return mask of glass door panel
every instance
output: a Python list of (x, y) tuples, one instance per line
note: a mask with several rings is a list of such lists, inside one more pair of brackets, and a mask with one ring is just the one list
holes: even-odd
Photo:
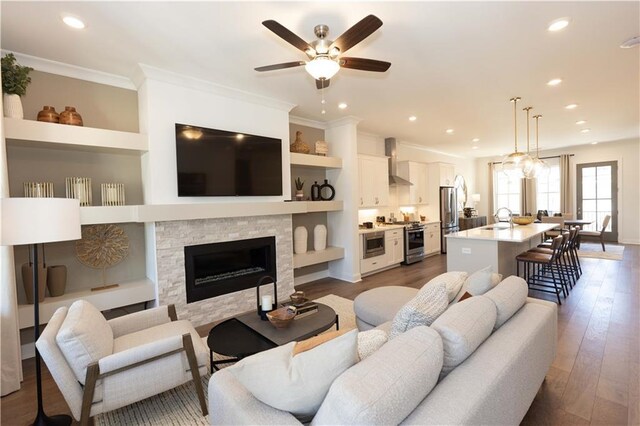
[(604, 163), (577, 164), (577, 219), (593, 220), (592, 224), (583, 226), (583, 229), (590, 231), (600, 231), (605, 217), (610, 214), (611, 218), (604, 235), (606, 241), (617, 241), (617, 162), (602, 162)]

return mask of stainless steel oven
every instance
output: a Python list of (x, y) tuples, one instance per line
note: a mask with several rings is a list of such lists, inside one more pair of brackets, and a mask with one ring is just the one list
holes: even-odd
[(411, 264), (424, 260), (425, 235), (424, 231), (425, 229), (423, 225), (417, 224), (413, 224), (405, 226), (405, 236), (404, 240), (405, 242), (405, 264)]
[(385, 234), (383, 230), (378, 232), (371, 232), (363, 234), (363, 258), (369, 258), (379, 256), (385, 254)]

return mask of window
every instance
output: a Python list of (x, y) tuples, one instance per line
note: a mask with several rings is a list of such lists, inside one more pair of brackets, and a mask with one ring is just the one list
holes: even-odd
[(550, 215), (561, 212), (560, 199), (560, 167), (558, 158), (551, 158), (544, 160), (550, 166), (549, 173), (545, 176), (541, 176), (537, 178), (537, 189), (536, 200), (537, 210), (547, 210)]
[(513, 213), (515, 215), (519, 214), (520, 209), (521, 187), (521, 172), (517, 170), (503, 171), (499, 165), (497, 165), (494, 171), (494, 212), (501, 207), (508, 207)]

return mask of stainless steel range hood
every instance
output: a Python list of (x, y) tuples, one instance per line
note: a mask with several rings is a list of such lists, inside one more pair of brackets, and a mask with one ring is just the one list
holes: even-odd
[(410, 186), (414, 184), (405, 179), (397, 175), (397, 143), (395, 138), (385, 138), (385, 155), (389, 157), (388, 161), (389, 163), (389, 186), (395, 186), (399, 185), (404, 186)]

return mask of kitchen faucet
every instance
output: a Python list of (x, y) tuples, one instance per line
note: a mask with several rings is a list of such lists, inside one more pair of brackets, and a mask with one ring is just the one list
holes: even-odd
[(496, 212), (494, 215), (495, 219), (498, 221), (500, 221), (499, 216), (500, 211), (502, 210), (506, 210), (509, 214), (509, 218), (510, 228), (512, 229), (514, 228), (513, 219), (513, 214), (511, 210), (509, 208), (505, 207), (500, 207)]

